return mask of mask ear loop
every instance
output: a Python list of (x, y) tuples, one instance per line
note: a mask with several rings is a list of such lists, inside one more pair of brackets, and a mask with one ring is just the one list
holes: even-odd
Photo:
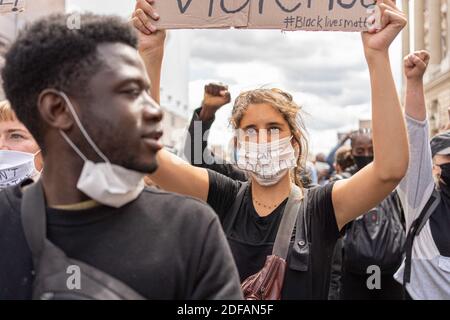
[[(42, 152), (42, 151), (40, 148), (38, 151), (33, 154), (33, 159), (34, 163), (36, 161), (35, 158), (38, 154)], [(36, 172), (39, 172), (37, 173), (42, 174), (43, 169), (43, 165), (40, 171), (38, 171), (35, 167)]]
[[(81, 132), (87, 141), (91, 146), (97, 154), (99, 156), (108, 164), (110, 164), (110, 161), (108, 159), (100, 150), (92, 140), (79, 119), (72, 105), (72, 104), (67, 96), (64, 92), (61, 91), (58, 93), (62, 96), (66, 103), (75, 121)], [(65, 139), (77, 153), (85, 162), (89, 160), (81, 153), (81, 152), (73, 143), (63, 131), (61, 131), (61, 133)]]
[(72, 148), (84, 161), (85, 162), (89, 161), (88, 160), (75, 144), (74, 144), (64, 131), (60, 130), (61, 135), (62, 135), (65, 140)]

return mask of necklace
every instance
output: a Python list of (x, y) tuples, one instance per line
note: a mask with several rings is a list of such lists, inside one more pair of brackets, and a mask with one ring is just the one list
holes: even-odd
[(272, 210), (278, 207), (279, 205), (279, 203), (275, 203), (274, 205), (267, 205), (259, 201), (255, 198), (254, 199), (255, 204), (257, 204), (257, 205), (266, 209), (268, 209)]

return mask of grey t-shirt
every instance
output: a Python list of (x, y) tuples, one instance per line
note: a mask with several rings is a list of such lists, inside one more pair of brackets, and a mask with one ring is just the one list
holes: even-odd
[[(435, 186), (432, 171), (432, 160), (429, 137), (428, 121), (418, 121), (406, 115), (407, 126), (410, 142), (410, 161), (407, 174), (400, 184), (397, 189), (405, 214), (405, 218), (407, 230), (410, 228), (414, 220), (418, 217), (430, 198)], [(450, 257), (444, 256), (439, 252), (438, 246), (435, 242), (430, 225), (429, 220), (415, 239), (412, 252), (412, 260), (411, 281), (406, 287), (409, 294), (414, 300), (426, 300), (431, 299), (435, 300), (450, 299)], [(397, 281), (403, 283), (404, 262), (394, 276)]]

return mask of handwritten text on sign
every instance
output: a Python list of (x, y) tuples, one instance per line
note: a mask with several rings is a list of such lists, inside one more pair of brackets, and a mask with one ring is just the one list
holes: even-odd
[(367, 17), (374, 12), (373, 7), (376, 2), (375, 0), (162, 0), (155, 2), (154, 6), (161, 17), (157, 24), (160, 28), (171, 29), (196, 28), (227, 28), (270, 29), (327, 31), (364, 31), (368, 29)]
[(25, 0), (0, 0), (0, 13), (4, 13), (13, 12), (23, 11), (24, 9), (25, 4)]

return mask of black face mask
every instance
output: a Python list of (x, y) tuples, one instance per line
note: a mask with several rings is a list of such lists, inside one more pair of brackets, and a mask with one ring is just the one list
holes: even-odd
[(373, 162), (374, 157), (372, 156), (354, 156), (353, 155), (354, 161), (359, 171), (360, 170), (364, 168), (364, 167)]
[(446, 187), (444, 188), (449, 189), (450, 187), (450, 163), (447, 163), (439, 166), (441, 169), (441, 173), (440, 177), (441, 179), (445, 184), (444, 186), (441, 182), (441, 187)]

